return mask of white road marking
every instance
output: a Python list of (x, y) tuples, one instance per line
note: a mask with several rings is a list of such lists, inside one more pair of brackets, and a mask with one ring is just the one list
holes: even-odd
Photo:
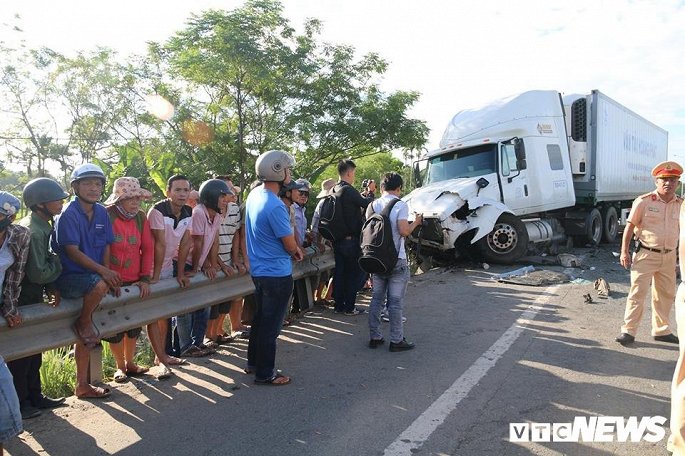
[(521, 315), (483, 355), (477, 360), (393, 442), (385, 449), (384, 455), (388, 456), (411, 455), (413, 450), (420, 448), (430, 436), (456, 408), (460, 401), (464, 399), (469, 393), (513, 344), (524, 330), (526, 325), (531, 322), (546, 303), (548, 298), (556, 293), (558, 286), (553, 286), (546, 289), (530, 308), (524, 311)]

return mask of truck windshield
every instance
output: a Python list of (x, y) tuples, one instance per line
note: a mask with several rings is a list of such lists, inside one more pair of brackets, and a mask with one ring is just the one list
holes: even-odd
[(473, 177), (490, 174), (496, 171), (496, 156), (497, 144), (488, 144), (450, 152), (429, 159), (425, 184), (429, 184), (455, 178), (462, 178)]

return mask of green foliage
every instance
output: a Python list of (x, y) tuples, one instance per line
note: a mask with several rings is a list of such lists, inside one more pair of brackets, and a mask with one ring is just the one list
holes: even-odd
[[(49, 350), (43, 353), (42, 365), (40, 369), (41, 385), (44, 395), (51, 397), (69, 396), (74, 394), (76, 382), (76, 366), (74, 357), (73, 346)], [(138, 339), (136, 355), (134, 359), (137, 364), (144, 366), (152, 366), (155, 356), (148, 338), (143, 336)], [(103, 381), (111, 381), (116, 370), (116, 363), (108, 343), (102, 343)]]
[[(354, 185), (358, 190), (362, 191), (361, 185), (364, 179), (374, 179), (377, 184), (376, 196), (380, 195), (381, 190), (380, 185), (384, 174), (390, 172), (395, 172), (402, 175), (405, 183), (405, 193), (408, 193), (407, 186), (410, 167), (406, 166), (402, 161), (396, 158), (389, 152), (383, 152), (353, 160), (356, 165), (355, 181)], [(331, 178), (338, 182), (337, 163), (330, 165), (323, 169), (318, 178), (312, 181), (312, 187), (311, 196), (307, 204), (307, 213), (310, 220), (318, 200), (314, 197), (321, 191), (321, 183), (326, 179)], [(299, 164), (297, 170), (299, 172)]]
[(72, 347), (65, 347), (46, 351), (43, 355), (42, 364), (40, 370), (41, 384), (43, 392), (46, 396), (51, 397), (69, 396), (73, 394), (76, 381), (76, 367)]
[[(186, 25), (162, 43), (150, 43), (147, 56), (128, 56), (124, 62), (111, 49), (97, 48), (69, 57), (46, 48), (24, 51), (0, 46), (0, 56), (5, 63), (0, 72), (0, 100), (18, 121), (12, 127), (8, 148), (29, 176), (44, 175), (47, 164), (57, 165), (65, 176), (81, 161), (97, 161), (107, 171), (109, 184), (122, 175), (136, 176), (160, 197), (168, 177), (176, 172), (186, 174), (196, 186), (213, 174), (230, 174), (243, 189), (254, 179), (254, 163), (258, 154), (270, 149), (285, 149), (297, 157), (300, 175), (314, 181), (341, 158), (350, 156), (356, 158), (398, 150), (408, 152), (422, 148), (428, 132), (425, 122), (406, 116), (419, 97), (415, 91), (384, 93), (379, 86), (388, 63), (376, 53), (358, 56), (353, 47), (320, 42), (321, 21), (307, 19), (301, 32), (295, 31), (283, 13), (283, 5), (275, 0), (249, 0), (234, 10), (210, 10), (191, 16)], [(146, 95), (158, 94), (174, 105), (174, 115), (157, 117), (146, 111)]]

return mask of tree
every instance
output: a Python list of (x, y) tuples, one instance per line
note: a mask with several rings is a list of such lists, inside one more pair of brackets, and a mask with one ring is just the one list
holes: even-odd
[(4, 64), (0, 69), (0, 90), (1, 110), (8, 122), (4, 127), (1, 135), (7, 151), (7, 160), (14, 161), (26, 168), (26, 174), (30, 177), (46, 175), (49, 161), (53, 160), (59, 163), (64, 163), (69, 153), (56, 142), (57, 131), (49, 80), (57, 53), (45, 48), (35, 50), (27, 49), (23, 40), (21, 27), (13, 26), (15, 43), (0, 43), (0, 55)]
[(199, 149), (195, 164), (208, 155), (224, 163), (236, 163), (241, 184), (251, 179), (255, 156), (268, 149), (281, 148), (294, 152), (301, 164), (298, 170), (304, 177), (315, 178), (329, 165), (346, 156), (360, 157), (398, 148), (414, 149), (423, 146), (428, 131), (424, 122), (407, 118), (406, 112), (418, 98), (417, 92), (397, 92), (387, 95), (378, 88), (378, 80), (388, 65), (377, 54), (370, 54), (356, 61), (353, 47), (322, 45), (317, 42), (320, 26), (317, 20), (308, 20), (302, 34), (297, 34), (282, 13), (282, 4), (273, 0), (249, 0), (243, 7), (229, 12), (212, 10), (191, 18), (186, 28), (175, 35), (162, 46), (155, 47), (159, 58), (167, 62), (171, 72), (187, 81), (196, 93), (203, 95), (204, 113), (200, 107), (195, 113), (215, 129), (214, 141)]

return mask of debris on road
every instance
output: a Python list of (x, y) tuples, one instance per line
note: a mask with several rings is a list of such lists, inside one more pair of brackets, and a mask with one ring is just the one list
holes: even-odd
[(578, 268), (582, 267), (583, 259), (575, 255), (566, 253), (562, 253), (557, 256), (559, 263), (560, 264), (565, 267), (569, 267)]
[(578, 285), (586, 285), (594, 283), (590, 281), (582, 278), (576, 278), (572, 280), (571, 279), (571, 283)]
[(536, 269), (531, 265), (529, 265), (518, 269), (506, 272), (493, 276), (493, 280), (502, 281), (500, 280), (505, 279), (518, 276), (522, 276), (534, 271)]
[(603, 278), (597, 278), (594, 283), (594, 288), (599, 291), (598, 292), (598, 297), (601, 298), (606, 299), (609, 297), (610, 291), (610, 287), (607, 281)]
[(536, 270), (523, 275), (519, 275), (497, 279), (501, 283), (507, 283), (532, 286), (547, 286), (569, 282), (569, 278), (566, 274), (559, 272), (544, 270)]

